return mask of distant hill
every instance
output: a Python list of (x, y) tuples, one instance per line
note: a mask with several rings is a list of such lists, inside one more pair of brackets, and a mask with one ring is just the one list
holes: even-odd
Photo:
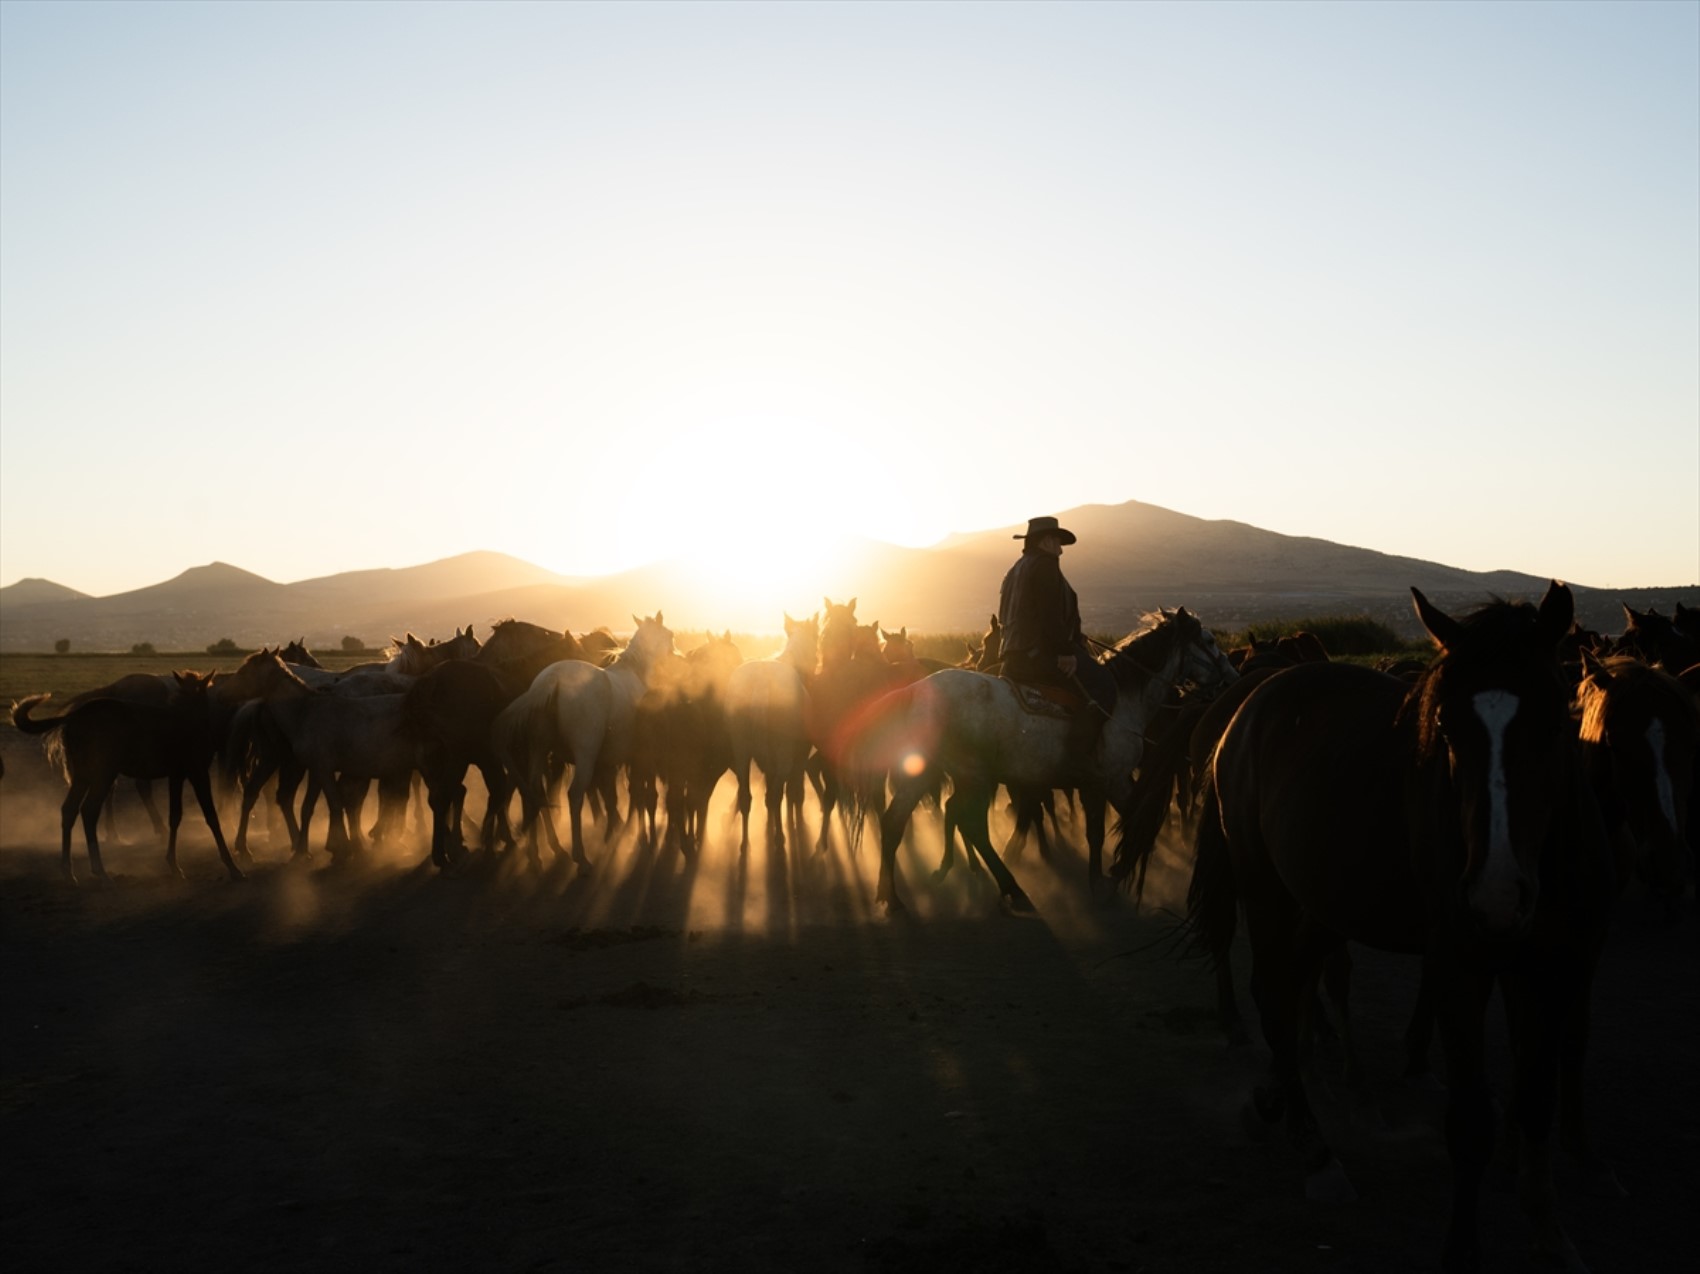
[(60, 602), (89, 596), (78, 591), (45, 579), (35, 578), (25, 578), (11, 585), (0, 587), (0, 611), (7, 607), (22, 606), (45, 602)]
[[(796, 615), (818, 608), (822, 597), (857, 598), (859, 617), (917, 631), (981, 630), (996, 606), (999, 582), (1020, 549), (1011, 538), (1024, 524), (955, 535), (929, 550), (865, 542), (855, 563), (822, 568), (804, 593), (736, 603), (689, 565), (671, 561), (592, 580), (567, 578), (508, 555), (479, 551), (408, 568), (355, 571), (283, 585), (221, 562), (196, 567), (160, 584), (104, 598), (89, 597), (45, 580), (25, 580), (0, 590), (0, 650), (45, 650), (64, 637), (78, 650), (124, 650), (143, 640), (161, 649), (198, 650), (226, 635), (245, 647), (304, 637), (316, 648), (334, 647), (348, 634), (377, 645), (406, 631), (441, 637), (470, 622), (482, 638), (494, 620), (511, 616), (556, 628), (629, 627), (631, 616), (661, 609), (674, 629), (776, 630), (786, 607)], [(1185, 604), (1219, 630), (1238, 630), (1253, 622), (1344, 614), (1366, 614), (1415, 637), (1409, 590), (1415, 584), (1440, 606), (1461, 611), (1495, 596), (1537, 597), (1547, 579), (1511, 571), (1477, 572), (1307, 537), (1286, 536), (1230, 520), (1208, 521), (1140, 502), (1080, 507), (1058, 515), (1081, 539), (1064, 557), (1065, 571), (1081, 596), (1084, 622), (1094, 633), (1128, 632), (1146, 610)], [(1573, 583), (1583, 623), (1606, 632), (1622, 630), (1622, 603), (1668, 610), (1677, 601), (1700, 607), (1700, 583), (1662, 589), (1591, 588)]]

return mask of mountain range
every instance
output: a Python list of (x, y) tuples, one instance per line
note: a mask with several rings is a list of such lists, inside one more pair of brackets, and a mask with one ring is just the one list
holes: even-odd
[[(245, 648), (305, 637), (312, 648), (336, 648), (350, 634), (376, 646), (407, 631), (440, 638), (471, 622), (482, 638), (493, 621), (511, 616), (558, 629), (624, 628), (629, 616), (662, 610), (674, 630), (774, 631), (786, 607), (798, 615), (818, 607), (821, 597), (858, 598), (858, 616), (918, 632), (981, 630), (996, 605), (1001, 576), (1016, 555), (1018, 525), (953, 536), (932, 548), (912, 549), (866, 540), (838, 565), (824, 566), (805, 594), (734, 602), (688, 563), (671, 560), (603, 577), (568, 578), (503, 553), (473, 552), (408, 568), (352, 571), (283, 585), (221, 561), (190, 569), (163, 583), (105, 597), (92, 597), (50, 581), (29, 578), (0, 589), (0, 651), (50, 650), (62, 638), (78, 651), (125, 650), (145, 640), (161, 650), (198, 650), (226, 636)], [(1477, 572), (1307, 537), (1286, 536), (1234, 521), (1205, 520), (1132, 500), (1121, 505), (1085, 505), (1058, 515), (1081, 539), (1065, 556), (1064, 570), (1080, 595), (1084, 625), (1094, 633), (1119, 634), (1135, 627), (1141, 614), (1161, 606), (1187, 605), (1218, 630), (1238, 630), (1253, 622), (1346, 614), (1368, 614), (1407, 636), (1418, 635), (1408, 590), (1415, 585), (1442, 607), (1463, 611), (1492, 597), (1539, 597), (1547, 580), (1511, 571)], [(1581, 622), (1608, 633), (1623, 627), (1622, 606), (1700, 605), (1700, 585), (1626, 590), (1574, 585)]]

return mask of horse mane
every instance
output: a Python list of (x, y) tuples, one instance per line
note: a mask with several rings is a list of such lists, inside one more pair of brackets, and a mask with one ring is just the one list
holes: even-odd
[(1100, 661), (1115, 671), (1118, 663), (1126, 663), (1148, 674), (1158, 667), (1169, 652), (1179, 628), (1178, 624), (1182, 612), (1159, 608), (1140, 617), (1139, 626), (1110, 647)]

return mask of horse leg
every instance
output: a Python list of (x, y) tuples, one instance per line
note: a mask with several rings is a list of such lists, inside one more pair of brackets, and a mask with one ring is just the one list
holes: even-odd
[(1417, 1000), (1404, 1035), (1405, 1062), (1404, 1077), (1406, 1081), (1419, 1086), (1439, 1087), (1432, 1077), (1430, 1062), (1430, 1050), (1435, 1027), (1434, 989), (1425, 962), (1418, 990)]
[(296, 820), (295, 797), (305, 776), (305, 769), (298, 763), (289, 763), (280, 767), (274, 796), (277, 808), (283, 820), (290, 845), (292, 859), (309, 857), (307, 828), (312, 807), (304, 804), (300, 819)]
[(161, 818), (157, 805), (153, 797), (151, 780), (138, 778), (135, 782), (136, 791), (149, 818), (156, 840), (164, 840), (168, 832), (165, 823)]
[(991, 844), (987, 816), (996, 786), (959, 787), (951, 801), (962, 800), (962, 814), (959, 821), (967, 843), (977, 849), (999, 888), (1000, 894), (1012, 911), (1020, 913), (1031, 913), (1036, 909)]
[(637, 823), (639, 815), (629, 792), (627, 816), (620, 815), (617, 797), (618, 767), (607, 767), (595, 775), (593, 786), (601, 797), (601, 803), (606, 817), (604, 835), (604, 844), (611, 847), (618, 839), (628, 820)]
[(450, 783), (444, 776), (435, 776), (426, 786), (428, 802), (432, 817), (431, 842), (431, 862), (440, 869), (447, 868), (451, 864), (450, 843), (456, 800), (464, 797), (465, 789), (463, 783)]
[[(1576, 1065), (1575, 1082), (1580, 1083), (1581, 1046), (1571, 1049), (1578, 1011), (1585, 1014), (1592, 962), (1591, 953), (1580, 957), (1545, 952), (1542, 958), (1505, 973), (1500, 980), (1510, 1022), (1515, 1077), (1508, 1126), (1517, 1136), (1515, 1166), (1520, 1202), (1533, 1230), (1532, 1245), (1537, 1256), (1547, 1263), (1571, 1269), (1584, 1268), (1558, 1218), (1551, 1163), (1551, 1125), (1559, 1097), (1560, 1075)], [(1607, 1165), (1606, 1172), (1621, 1194), (1621, 1187)]]
[(252, 857), (247, 845), (247, 832), (253, 809), (260, 798), (266, 783), (277, 770), (276, 764), (269, 761), (259, 763), (242, 782), (241, 797), (234, 848), (238, 856), (251, 863)]
[(1447, 1062), (1449, 1092), (1445, 1120), (1446, 1141), (1454, 1172), (1453, 1206), (1442, 1260), (1448, 1270), (1473, 1271), (1480, 1266), (1478, 1206), (1481, 1182), (1492, 1153), (1494, 1109), (1485, 1069), (1484, 1020), (1494, 981), (1493, 974), (1458, 953), (1432, 951), (1425, 959), (1424, 980), (1432, 983), (1433, 1002)]
[[(956, 793), (954, 792), (944, 806), (943, 819), (943, 834), (944, 844), (940, 864), (933, 874), (932, 878), (934, 882), (940, 882), (947, 878), (954, 865), (956, 839), (958, 830), (957, 819)], [(975, 865), (975, 851), (971, 845), (965, 849), (965, 856), (971, 867)]]
[[(100, 812), (112, 793), (116, 776), (110, 776), (84, 785), (81, 803), (81, 812), (86, 845), (92, 876), (105, 881), (107, 877), (101, 858), (97, 834), (97, 828)], [(69, 876), (69, 860), (67, 847), (65, 862), (66, 871)]]
[(767, 778), (764, 793), (764, 799), (767, 818), (767, 836), (769, 853), (783, 852), (786, 847), (785, 827), (781, 811), (781, 804), (789, 777), (781, 773)]
[(840, 803), (840, 782), (836, 768), (820, 761), (820, 770), (822, 779), (819, 798), (821, 810), (821, 821), (816, 846), (816, 854), (825, 854), (830, 848), (830, 837), (833, 813)]
[[(62, 874), (73, 884), (76, 880), (71, 860), (71, 838), (87, 793), (86, 784), (78, 778), (72, 777), (61, 807), (62, 855)], [(90, 849), (89, 853), (91, 870), (99, 875), (96, 842), (90, 832), (86, 837)]]
[(897, 785), (880, 821), (880, 866), (876, 894), (876, 903), (885, 907), (888, 916), (897, 917), (905, 915), (908, 910), (900, 898), (896, 856), (913, 810), (921, 795), (922, 788), (912, 780), (907, 779)]
[(741, 833), (739, 849), (740, 858), (746, 858), (749, 850), (749, 825), (751, 808), (753, 803), (750, 781), (750, 760), (746, 756), (734, 763), (734, 773), (737, 784), (736, 806), (741, 820)]
[(1626, 1197), (1627, 1193), (1610, 1162), (1594, 1150), (1587, 1132), (1583, 1099), (1583, 1070), (1591, 1023), (1591, 987), (1598, 956), (1597, 948), (1589, 957), (1583, 992), (1575, 997), (1561, 1039), (1559, 1062), (1559, 1118), (1561, 1147), (1580, 1165), (1588, 1193), (1599, 1197)]
[(1355, 1045), (1349, 1007), (1349, 992), (1352, 964), (1349, 948), (1343, 944), (1327, 960), (1323, 969), (1323, 981), (1328, 1003), (1332, 1008), (1337, 1034), (1343, 1054), (1343, 1082), (1360, 1096), (1364, 1090), (1364, 1075)]
[(1199, 946), (1206, 949), (1215, 972), (1218, 1018), (1229, 1047), (1248, 1047), (1250, 1040), (1236, 1003), (1230, 955), (1238, 921), (1239, 904), (1231, 851), (1222, 828), (1213, 788), (1207, 788), (1204, 809), (1198, 824), (1192, 878), (1187, 894), (1188, 923)]
[(182, 787), (181, 778), (174, 776), (168, 784), (168, 829), (166, 859), (168, 871), (179, 879), (183, 878), (183, 874), (178, 866), (176, 858), (176, 840), (182, 816)]
[[(189, 777), (204, 818), (210, 830), (223, 863), (231, 880), (241, 880), (245, 878), (237, 866), (223, 835), (209, 776), (205, 771), (198, 771)], [(180, 778), (172, 780), (179, 792), (178, 802), (180, 807)]]
[(1088, 849), (1087, 880), (1089, 898), (1107, 901), (1113, 898), (1113, 887), (1103, 871), (1103, 846), (1105, 835), (1105, 801), (1101, 798), (1083, 798)]
[[(364, 808), (372, 786), (370, 779), (343, 778), (338, 780), (342, 785), (345, 808), (345, 823), (351, 847), (356, 854), (364, 854), (368, 848), (368, 835), (363, 823)], [(375, 820), (369, 836), (381, 839), (379, 822)], [(380, 801), (380, 817), (383, 805)]]
[(584, 851), (582, 824), (586, 790), (588, 783), (581, 784), (579, 780), (579, 772), (575, 771), (574, 780), (569, 786), (567, 791), (573, 860), (581, 869), (589, 868), (591, 864)]
[(1321, 1131), (1309, 1102), (1299, 1065), (1300, 1038), (1323, 963), (1337, 939), (1306, 921), (1271, 869), (1266, 869), (1261, 889), (1239, 882), (1253, 953), (1253, 988), (1265, 1039), (1271, 1050), (1274, 1089), (1255, 1090), (1253, 1098), (1257, 1114), (1267, 1123), (1285, 1115), (1287, 1135), (1303, 1163), (1306, 1197), (1314, 1201), (1347, 1202), (1357, 1197)]

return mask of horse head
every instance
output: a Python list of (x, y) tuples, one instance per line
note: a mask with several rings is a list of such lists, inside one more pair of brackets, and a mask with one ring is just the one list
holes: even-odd
[(1604, 789), (1601, 803), (1616, 812), (1632, 836), (1640, 868), (1657, 891), (1670, 898), (1682, 894), (1689, 870), (1687, 832), (1691, 798), (1691, 779), (1700, 749), (1700, 710), (1680, 682), (1662, 671), (1623, 656), (1603, 660), (1585, 649), (1579, 658), (1583, 675), (1575, 696), (1581, 719), (1579, 733), (1590, 772)]
[(784, 619), (786, 642), (778, 658), (793, 665), (801, 671), (812, 674), (816, 666), (820, 637), (820, 621), (818, 613), (805, 620), (794, 620), (785, 612)]
[(635, 629), (620, 658), (632, 657), (645, 669), (656, 667), (666, 656), (674, 653), (674, 634), (664, 624), (662, 612), (658, 611), (653, 617), (633, 617)]
[(1555, 580), (1538, 606), (1495, 601), (1460, 620), (1444, 613), (1415, 588), (1411, 589), (1417, 616), (1440, 650), (1438, 658), (1412, 688), (1400, 717), (1415, 717), (1419, 756), (1444, 797), (1424, 813), (1442, 820), (1433, 843), (1441, 859), (1432, 865), (1449, 880), (1456, 873), (1462, 904), (1478, 928), (1491, 935), (1512, 936), (1528, 925), (1538, 896), (1540, 856), (1568, 806), (1575, 732), (1569, 716), (1569, 697), (1556, 656), (1574, 615), (1569, 589)]

